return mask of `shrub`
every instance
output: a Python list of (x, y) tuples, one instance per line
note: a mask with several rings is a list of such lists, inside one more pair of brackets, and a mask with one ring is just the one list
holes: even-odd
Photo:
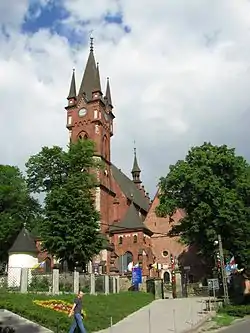
[(49, 291), (50, 284), (48, 278), (44, 276), (38, 276), (34, 275), (36, 276), (32, 276), (32, 278), (31, 282), (28, 287), (28, 290), (31, 291)]
[(238, 317), (242, 318), (250, 314), (250, 305), (230, 305), (228, 306), (227, 306), (220, 308), (218, 312), (221, 313), (225, 313), (229, 315), (230, 316), (234, 317)]

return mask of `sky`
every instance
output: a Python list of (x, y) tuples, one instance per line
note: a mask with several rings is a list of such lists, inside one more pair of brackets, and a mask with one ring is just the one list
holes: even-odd
[(92, 31), (96, 59), (99, 63), (103, 89), (106, 77), (110, 77), (114, 110), (116, 116), (112, 141), (112, 161), (129, 176), (132, 167), (134, 140), (136, 144), (139, 164), (142, 170), (141, 178), (152, 198), (155, 193), (159, 178), (166, 175), (170, 164), (175, 164), (178, 159), (183, 159), (191, 147), (209, 141), (215, 144), (225, 144), (236, 148), (237, 153), (250, 160), (250, 150), (248, 130), (250, 123), (250, 0), (145, 0), (141, 1), (123, 0), (0, 0), (0, 116), (0, 164), (18, 165), (24, 171), (24, 166), (30, 155), (38, 153), (42, 146), (58, 145), (66, 147), (68, 140), (65, 110), (72, 68), (76, 69), (77, 88), (80, 83), (89, 51), (89, 38)]

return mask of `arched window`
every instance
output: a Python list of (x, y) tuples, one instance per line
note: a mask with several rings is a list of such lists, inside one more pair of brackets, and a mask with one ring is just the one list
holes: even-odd
[(108, 143), (107, 136), (105, 135), (103, 136), (102, 145), (102, 153), (105, 159), (106, 158), (107, 160), (108, 154)]
[(123, 242), (123, 237), (121, 235), (119, 238), (119, 244), (121, 245)]
[(133, 238), (133, 243), (137, 243), (138, 239), (137, 235), (134, 235)]
[(118, 260), (118, 264), (119, 270), (121, 273), (127, 272), (128, 271), (128, 267), (129, 263), (133, 262), (133, 255), (132, 253), (128, 251), (128, 252), (124, 253), (126, 254), (120, 256)]
[(164, 283), (168, 284), (169, 282), (170, 284), (170, 276), (169, 272), (165, 271), (167, 272), (164, 272), (163, 279)]
[(78, 136), (78, 139), (83, 140), (87, 140), (88, 138), (88, 137), (87, 133), (83, 131), (84, 132), (80, 132)]

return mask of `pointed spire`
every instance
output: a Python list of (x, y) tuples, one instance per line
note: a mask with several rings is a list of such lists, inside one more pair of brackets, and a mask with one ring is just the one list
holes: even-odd
[(93, 37), (91, 37), (90, 40), (90, 51), (89, 55), (85, 69), (79, 91), (79, 96), (85, 94), (86, 98), (89, 100), (93, 99), (92, 98), (92, 92), (97, 88), (95, 87), (97, 80), (97, 70), (93, 49), (94, 51), (93, 42)]
[(96, 72), (94, 87), (93, 86), (94, 90), (92, 91), (101, 92), (101, 85), (100, 78), (99, 67), (99, 63), (97, 63)]
[(75, 75), (75, 69), (73, 69), (72, 77), (70, 87), (69, 94), (67, 98), (68, 100), (74, 98), (76, 98), (76, 90)]
[(141, 171), (138, 164), (136, 152), (136, 148), (134, 146), (134, 158), (133, 167), (131, 173), (132, 173), (133, 181), (134, 183), (139, 185), (140, 183), (141, 185), (140, 175)]
[(134, 148), (134, 160), (132, 172), (141, 172), (141, 171), (138, 164), (136, 152), (136, 148)]
[(105, 98), (107, 102), (107, 104), (111, 106), (112, 108), (112, 103), (111, 92), (110, 88), (109, 77), (107, 77), (107, 81), (106, 90)]

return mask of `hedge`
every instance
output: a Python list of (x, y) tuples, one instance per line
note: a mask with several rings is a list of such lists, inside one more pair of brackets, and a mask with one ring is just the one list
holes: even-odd
[(223, 307), (218, 310), (219, 313), (225, 313), (229, 315), (229, 316), (242, 318), (248, 315), (250, 315), (250, 305), (229, 305), (224, 307)]

